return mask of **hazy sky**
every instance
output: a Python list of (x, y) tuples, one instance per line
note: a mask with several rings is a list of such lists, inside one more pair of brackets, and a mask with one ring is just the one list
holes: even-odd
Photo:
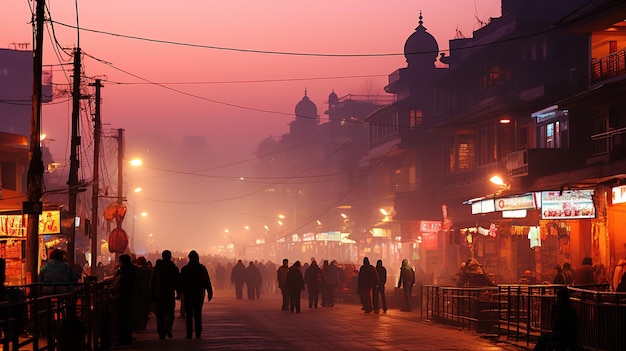
[[(287, 132), (296, 105), (307, 91), (323, 119), (328, 95), (334, 90), (340, 97), (347, 94), (383, 94), (389, 73), (407, 66), (402, 51), (406, 40), (417, 26), (421, 9), (425, 28), (438, 40), (440, 51), (446, 50), (457, 29), (468, 37), (491, 17), (500, 17), (500, 0), (453, 0), (445, 2), (397, 0), (383, 1), (357, 0), (301, 2), (297, 1), (212, 1), (202, 0), (164, 1), (129, 1), (125, 0), (89, 1), (49, 0), (47, 4), (53, 27), (48, 24), (45, 35), (44, 64), (53, 65), (56, 91), (70, 90), (71, 57), (50, 45), (54, 36), (60, 47), (69, 52), (79, 43), (84, 54), (84, 75), (102, 79), (102, 119), (105, 130), (124, 128), (126, 134), (127, 158), (141, 157), (150, 161), (141, 177), (160, 180), (159, 189), (170, 188), (179, 181), (168, 180), (169, 172), (150, 172), (150, 167), (180, 171), (200, 171), (206, 165), (238, 164), (239, 168), (220, 167), (220, 174), (236, 176), (259, 142), (270, 135), (277, 137)], [(37, 2), (24, 0), (5, 0), (0, 8), (0, 48), (14, 48), (11, 43), (32, 43), (31, 11)], [(54, 141), (50, 144), (56, 161), (67, 162), (72, 106), (67, 94), (44, 106), (42, 129)], [(193, 219), (207, 209), (198, 209), (186, 194), (165, 192), (152, 188), (142, 194), (145, 206), (164, 206), (154, 211), (162, 218), (171, 216), (170, 222), (198, 225)], [(170, 158), (156, 153), (180, 150), (184, 136), (203, 136), (208, 138), (207, 156), (212, 162), (187, 161), (187, 165), (168, 165)], [(155, 234), (156, 247), (187, 250), (193, 241), (171, 235)], [(207, 180), (185, 179), (190, 189)], [(379, 57), (353, 56), (365, 54), (377, 54)], [(182, 205), (195, 206), (192, 211)], [(83, 29), (78, 36), (76, 26)], [(205, 231), (215, 231), (209, 225)]]

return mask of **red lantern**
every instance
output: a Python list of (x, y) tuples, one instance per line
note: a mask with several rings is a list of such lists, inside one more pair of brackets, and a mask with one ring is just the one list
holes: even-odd
[(121, 254), (125, 252), (129, 242), (127, 233), (121, 228), (116, 228), (112, 230), (109, 236), (109, 241), (108, 245), (110, 253), (117, 253)]

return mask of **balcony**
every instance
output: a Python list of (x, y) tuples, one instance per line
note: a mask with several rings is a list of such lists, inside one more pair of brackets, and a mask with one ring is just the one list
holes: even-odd
[(610, 156), (612, 158), (624, 158), (626, 155), (626, 127), (597, 134), (591, 136), (592, 144), (592, 157)]
[(600, 58), (592, 59), (591, 66), (591, 84), (594, 85), (619, 76), (626, 74), (626, 50), (621, 50)]

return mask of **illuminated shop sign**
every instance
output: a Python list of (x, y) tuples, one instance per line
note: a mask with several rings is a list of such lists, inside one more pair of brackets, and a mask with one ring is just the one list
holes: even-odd
[(594, 191), (590, 188), (585, 190), (549, 191), (542, 192), (542, 219), (568, 219), (595, 218), (595, 209), (593, 201), (593, 195)]
[(527, 210), (523, 209), (521, 210), (508, 210), (502, 211), (502, 218), (526, 218), (527, 216)]
[(626, 186), (622, 185), (623, 186), (613, 187), (612, 190), (612, 204), (626, 203)]
[(39, 234), (42, 235), (56, 234), (60, 234), (61, 220), (60, 211), (56, 210), (57, 211), (43, 211), (39, 216)]
[(472, 214), (477, 214), (495, 212), (495, 204), (494, 199), (486, 199), (488, 200), (483, 200), (471, 203), (472, 209)]
[(510, 211), (517, 210), (536, 209), (536, 203), (535, 198), (533, 193), (529, 193), (524, 195), (512, 197), (503, 198), (499, 198), (495, 200), (496, 211)]
[(429, 221), (423, 220), (421, 221), (420, 222), (420, 232), (425, 233), (435, 233), (441, 230), (442, 221)]
[(22, 215), (0, 215), (0, 236), (25, 236), (25, 231), (23, 230), (22, 219)]
[(329, 232), (317, 233), (316, 236), (316, 240), (319, 241), (341, 241), (341, 233), (338, 231), (332, 231), (334, 232)]

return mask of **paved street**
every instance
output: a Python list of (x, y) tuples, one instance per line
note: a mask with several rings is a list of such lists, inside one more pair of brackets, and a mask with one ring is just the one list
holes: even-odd
[(496, 342), (479, 336), (468, 331), (434, 324), (420, 320), (420, 311), (402, 312), (397, 309), (389, 309), (386, 314), (364, 314), (359, 305), (337, 304), (331, 308), (309, 309), (307, 301), (302, 299), (302, 314), (280, 311), (280, 295), (262, 295), (260, 300), (236, 300), (233, 290), (217, 291), (212, 302), (204, 305), (204, 331), (201, 339), (185, 339), (184, 320), (177, 318), (174, 324), (173, 339), (158, 340), (154, 319), (150, 319), (147, 330), (134, 334), (134, 345), (120, 348), (125, 350), (389, 350), (458, 350), (479, 351), (520, 350), (520, 348), (504, 342)]

